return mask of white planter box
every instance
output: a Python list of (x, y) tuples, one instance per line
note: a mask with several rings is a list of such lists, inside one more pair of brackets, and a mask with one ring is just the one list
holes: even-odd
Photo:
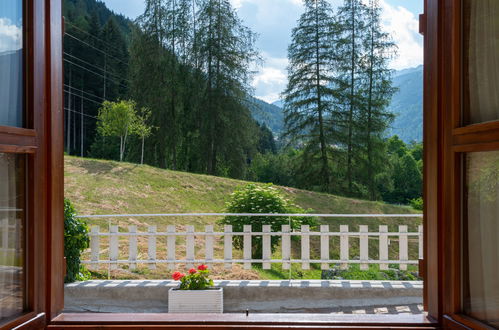
[(171, 288), (168, 293), (168, 313), (223, 313), (223, 288), (217, 288), (206, 290), (180, 290), (176, 288)]

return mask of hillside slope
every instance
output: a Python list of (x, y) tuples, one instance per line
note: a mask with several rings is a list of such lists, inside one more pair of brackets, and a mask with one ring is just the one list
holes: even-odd
[[(176, 213), (223, 212), (225, 205), (234, 189), (247, 183), (242, 181), (218, 177), (158, 169), (150, 166), (65, 156), (65, 196), (73, 202), (79, 215), (100, 214)], [(318, 213), (417, 213), (409, 207), (390, 205), (379, 202), (364, 201), (284, 187), (278, 187), (286, 196), (302, 207)], [(146, 232), (149, 225), (156, 225), (159, 231), (166, 230), (166, 224), (174, 224), (181, 230), (187, 224), (193, 225), (202, 231), (204, 225), (216, 223), (217, 217), (178, 217), (174, 218), (158, 217), (130, 217), (124, 218), (88, 219), (88, 225), (99, 225), (102, 231), (107, 231), (110, 224), (119, 225), (119, 231), (127, 231), (129, 225), (136, 225), (139, 231)], [(407, 218), (370, 218), (322, 219), (318, 222), (330, 224), (331, 231), (339, 231), (339, 224), (348, 224), (352, 230), (358, 230), (358, 224), (369, 225), (371, 231), (376, 231), (381, 223), (389, 225), (390, 231), (396, 231), (398, 225), (408, 224), (410, 231), (416, 231), (421, 219)], [(246, 270), (238, 263), (228, 270), (217, 264), (212, 267), (215, 279), (288, 279), (289, 273), (281, 270), (280, 265), (274, 264), (269, 272), (255, 266), (253, 270)], [(144, 264), (132, 272), (124, 265), (108, 274), (108, 267), (102, 266), (99, 271), (91, 273), (93, 278), (138, 279), (161, 279), (170, 272), (165, 265), (159, 265), (155, 271), (151, 271)], [(297, 263), (292, 266), (293, 277), (321, 279), (321, 271), (314, 266), (311, 271), (302, 271)], [(128, 243), (123, 236), (120, 240), (120, 258), (128, 258)], [(146, 237), (138, 237), (139, 254), (147, 254), (148, 242)], [(196, 238), (196, 253), (203, 259), (204, 243), (202, 239)], [(352, 256), (358, 255), (358, 240), (351, 239), (350, 252)], [(166, 242), (164, 238), (159, 238), (158, 254), (165, 256)], [(223, 256), (223, 247), (220, 238), (216, 238), (215, 255)], [(101, 242), (101, 258), (107, 258), (107, 239)], [(311, 239), (312, 254), (316, 255), (320, 251), (317, 240)], [(185, 257), (185, 247), (181, 243), (176, 250), (177, 257)], [(338, 256), (338, 241), (330, 247), (333, 256)], [(417, 249), (410, 244), (410, 257), (417, 258)], [(371, 252), (377, 251), (377, 242), (370, 242)], [(299, 245), (293, 245), (293, 253), (299, 255)], [(89, 251), (85, 251), (84, 259), (89, 259)], [(390, 250), (390, 255), (395, 254), (396, 250)], [(311, 228), (315, 232), (319, 228)], [(234, 251), (236, 255), (242, 252)]]
[[(158, 169), (150, 166), (65, 156), (65, 196), (71, 199), (80, 214), (179, 213), (206, 212), (222, 212), (234, 189), (245, 184), (244, 181), (212, 176)], [(286, 196), (302, 207), (320, 213), (411, 213), (415, 211), (408, 207), (353, 199), (285, 187), (278, 187)]]

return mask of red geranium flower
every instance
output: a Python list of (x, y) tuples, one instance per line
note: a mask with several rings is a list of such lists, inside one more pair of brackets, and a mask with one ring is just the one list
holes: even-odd
[(191, 268), (188, 272), (190, 273), (188, 274), (193, 274), (197, 272), (195, 268)]
[(172, 278), (176, 281), (180, 280), (181, 279), (186, 275), (182, 273), (181, 273), (177, 271), (172, 274)]
[(198, 270), (204, 271), (204, 270), (208, 269), (208, 266), (203, 264), (199, 266), (198, 265)]

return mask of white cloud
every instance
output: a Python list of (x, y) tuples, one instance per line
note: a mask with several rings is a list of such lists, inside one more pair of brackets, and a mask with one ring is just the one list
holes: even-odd
[(8, 51), (14, 51), (18, 50), (22, 48), (22, 28), (13, 24), (11, 20), (7, 18), (0, 18), (0, 53)]
[(382, 17), (384, 29), (392, 35), (395, 43), (398, 47), (398, 57), (392, 61), (391, 66), (394, 69), (398, 70), (417, 66), (423, 64), (423, 38), (419, 33), (419, 22), (415, 15), (404, 7), (400, 6), (393, 6), (382, 0), (381, 3), (383, 11), (382, 13)]
[(264, 62), (263, 66), (259, 68), (258, 72), (255, 75), (252, 84), (255, 89), (255, 95), (259, 98), (269, 103), (275, 102), (280, 99), (280, 94), (286, 86), (287, 82), (287, 73), (286, 69), (288, 64), (287, 58), (272, 57), (268, 54), (264, 52), (262, 55)]

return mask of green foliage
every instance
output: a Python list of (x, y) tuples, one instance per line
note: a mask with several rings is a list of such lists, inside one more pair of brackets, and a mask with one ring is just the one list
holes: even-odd
[(85, 222), (79, 219), (75, 218), (76, 213), (74, 207), (68, 199), (64, 199), (64, 254), (66, 258), (67, 271), (65, 281), (67, 283), (86, 279), (88, 273), (81, 264), (80, 258), (82, 251), (89, 247), (89, 239), (88, 235), (89, 231), (88, 227)]
[[(270, 184), (265, 185), (249, 184), (244, 187), (238, 189), (231, 194), (231, 200), (227, 203), (226, 212), (231, 213), (281, 213), (285, 214), (298, 213), (305, 213), (305, 210), (294, 204), (283, 196), (278, 190)], [(282, 225), (290, 225), (292, 229), (300, 229), (301, 225), (315, 225), (317, 220), (307, 217), (273, 217), (257, 216), (253, 217), (237, 216), (228, 216), (220, 221), (221, 224), (232, 225), (234, 232), (243, 232), (245, 225), (252, 225), (252, 231), (258, 232), (262, 232), (263, 225), (270, 225), (272, 231), (282, 231)], [(259, 259), (262, 257), (262, 236), (253, 236), (252, 247), (252, 256)], [(234, 247), (238, 249), (243, 249), (243, 239), (240, 235), (233, 238)], [(271, 242), (271, 248), (273, 252), (279, 242), (279, 237), (272, 235)]]
[(418, 198), (413, 199), (410, 201), (410, 205), (415, 209), (417, 210), (421, 210), (422, 212), (424, 205), (423, 199), (422, 197), (418, 197)]
[(173, 275), (173, 280), (180, 280), (181, 283), (179, 289), (182, 290), (205, 290), (210, 288), (214, 286), (214, 281), (208, 277), (210, 272), (206, 265), (201, 265), (196, 269), (192, 268), (187, 275), (176, 271)]
[(336, 91), (330, 87), (336, 83), (333, 74), (336, 54), (335, 46), (332, 42), (336, 26), (333, 18), (331, 5), (326, 0), (304, 0), (305, 9), (292, 33), (292, 42), (288, 49), (288, 58), (290, 63), (288, 69), (288, 84), (283, 94), (285, 103), (284, 108), (286, 133), (284, 134), (295, 142), (306, 145), (301, 160), (303, 164), (307, 163), (307, 158), (314, 157), (318, 165), (318, 175), (309, 178), (312, 181), (324, 191), (331, 191), (331, 171), (330, 160), (332, 155), (330, 146), (333, 144), (331, 124), (330, 118), (335, 116), (333, 102)]

